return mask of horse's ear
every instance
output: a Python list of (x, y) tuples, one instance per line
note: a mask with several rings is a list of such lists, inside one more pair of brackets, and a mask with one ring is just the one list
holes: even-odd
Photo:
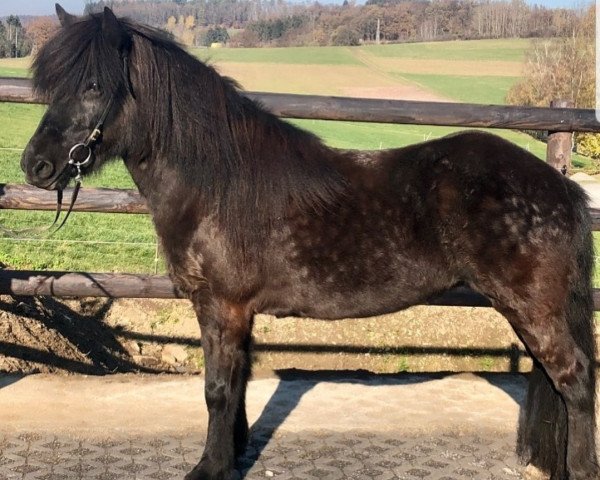
[(66, 27), (70, 25), (75, 22), (76, 18), (76, 17), (68, 13), (57, 3), (56, 2), (55, 7), (56, 13), (60, 22), (61, 26)]
[(128, 34), (111, 9), (105, 6), (102, 22), (102, 31), (105, 38), (111, 46), (120, 52), (124, 50), (128, 49), (131, 40)]

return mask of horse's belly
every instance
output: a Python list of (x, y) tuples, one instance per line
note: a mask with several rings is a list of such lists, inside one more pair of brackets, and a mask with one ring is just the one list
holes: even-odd
[(357, 277), (350, 277), (342, 284), (335, 284), (331, 280), (320, 283), (298, 283), (294, 285), (287, 285), (278, 291), (276, 296), (266, 303), (262, 312), (280, 317), (285, 316), (302, 316), (327, 319), (352, 318), (371, 316), (394, 312), (423, 302), (434, 295), (453, 286), (456, 280), (445, 272), (439, 272), (435, 275), (424, 275), (422, 271), (417, 274), (370, 282)]
[[(416, 225), (414, 219), (406, 220), (410, 215), (398, 204), (393, 212), (381, 211), (383, 199), (359, 198), (345, 210), (328, 215), (304, 217), (277, 230), (270, 246), (271, 255), (265, 259), (267, 265), (263, 297), (259, 303), (262, 312), (280, 316), (293, 315), (327, 318), (364, 317), (396, 311), (421, 302), (436, 293), (452, 286), (457, 280), (449, 271), (448, 260), (433, 236), (428, 218)], [(364, 202), (374, 208), (360, 209)]]

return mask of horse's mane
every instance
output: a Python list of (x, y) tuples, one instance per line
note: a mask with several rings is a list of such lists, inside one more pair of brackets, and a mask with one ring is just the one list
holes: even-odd
[[(291, 203), (301, 208), (317, 209), (334, 202), (344, 188), (344, 181), (330, 162), (333, 151), (323, 145), (318, 138), (279, 119), (239, 93), (237, 85), (189, 54), (164, 32), (121, 19), (121, 25), (132, 38), (130, 61), (139, 76), (133, 92), (136, 104), (136, 129), (147, 128), (150, 135), (138, 141), (150, 142), (153, 160), (164, 163), (154, 168), (169, 167), (179, 172), (186, 185), (197, 185), (201, 202), (212, 202), (232, 240), (263, 233), (264, 227), (279, 217)], [(121, 100), (127, 94), (127, 81), (124, 77), (123, 61), (102, 35), (102, 15), (90, 15), (59, 31), (39, 52), (33, 64), (33, 84), (38, 94), (54, 102), (82, 91), (91, 77), (97, 80), (108, 97), (115, 93)]]

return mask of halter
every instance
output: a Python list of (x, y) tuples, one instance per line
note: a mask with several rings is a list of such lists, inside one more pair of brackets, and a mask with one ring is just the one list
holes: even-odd
[[(83, 142), (77, 143), (70, 148), (68, 155), (68, 162), (57, 178), (61, 178), (66, 172), (71, 179), (75, 180), (75, 184), (67, 213), (58, 227), (54, 229), (50, 235), (54, 235), (57, 232), (64, 226), (72, 211), (78, 196), (82, 182), (82, 168), (87, 166), (94, 162), (93, 148), (100, 140), (102, 135), (105, 122), (115, 102), (116, 92), (108, 102), (95, 126)], [(56, 225), (60, 217), (62, 209), (63, 190), (57, 190), (57, 201), (56, 214), (53, 223), (47, 228), (51, 229)], [(123, 58), (125, 81), (129, 83), (128, 58), (125, 54)], [(78, 158), (85, 158), (80, 161), (75, 158), (77, 152), (86, 153)]]
[[(107, 104), (98, 122), (91, 132), (84, 141), (76, 144), (71, 147), (68, 156), (68, 163), (58, 177), (62, 177), (65, 172), (69, 170), (68, 174), (70, 179), (74, 179), (76, 183), (71, 198), (70, 204), (67, 213), (57, 228), (52, 231), (51, 236), (57, 232), (64, 226), (72, 211), (78, 196), (82, 182), (82, 167), (86, 167), (93, 162), (93, 153), (92, 148), (99, 140), (102, 134), (105, 121), (114, 103), (115, 96), (113, 95)], [(49, 228), (54, 227), (58, 221), (62, 210), (63, 190), (57, 190), (57, 203), (56, 214), (53, 222)], [(84, 160), (79, 161), (73, 156), (81, 149), (86, 149), (87, 153)]]

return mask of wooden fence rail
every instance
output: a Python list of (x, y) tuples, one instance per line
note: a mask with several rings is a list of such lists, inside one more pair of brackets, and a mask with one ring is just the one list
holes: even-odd
[[(141, 195), (135, 190), (100, 188), (82, 188), (72, 211), (86, 212), (109, 213), (144, 214), (149, 212)], [(56, 193), (43, 190), (29, 185), (0, 184), (0, 209), (27, 210), (52, 211), (56, 209)], [(600, 231), (600, 209), (590, 208), (590, 213), (592, 217), (592, 228), (596, 231)], [(71, 195), (72, 189), (65, 189), (64, 197), (68, 199)]]
[[(18, 296), (31, 296), (35, 295), (59, 297), (87, 297), (130, 298), (154, 298), (171, 299), (184, 298), (167, 276), (159, 275), (146, 275), (53, 271), (0, 270), (0, 294), (6, 294)], [(447, 306), (476, 306), (487, 307), (491, 305), (487, 298), (465, 287), (460, 286), (448, 291), (430, 300), (428, 305)], [(594, 289), (594, 310), (600, 310), (600, 289)]]
[[(137, 190), (98, 188), (81, 188), (77, 201), (74, 206), (73, 211), (86, 212), (144, 214), (149, 212), (145, 202)], [(56, 209), (56, 192), (43, 190), (39, 188), (27, 185), (5, 184), (0, 184), (0, 209), (27, 210), (52, 211)], [(64, 197), (66, 202), (71, 198), (72, 188), (67, 188), (64, 192)]]
[[(586, 109), (525, 107), (433, 102), (355, 98), (271, 93), (245, 92), (245, 95), (260, 102), (274, 114), (289, 118), (426, 125), (535, 130), (570, 132), (589, 132), (600, 131), (600, 124), (596, 119), (594, 111)], [(0, 77), (0, 102), (38, 103), (31, 90), (30, 79)]]
[(19, 296), (31, 296), (35, 295), (61, 297), (87, 297), (132, 298), (182, 298), (169, 278), (163, 275), (146, 275), (76, 272), (48, 271), (0, 270), (0, 294), (7, 294)]

